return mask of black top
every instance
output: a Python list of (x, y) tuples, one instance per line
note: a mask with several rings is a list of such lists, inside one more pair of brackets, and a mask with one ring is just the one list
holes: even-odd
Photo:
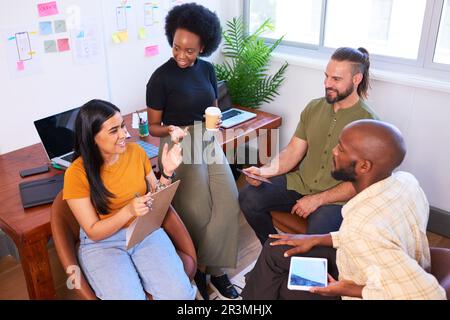
[(162, 120), (165, 125), (171, 125), (182, 126), (193, 125), (195, 121), (203, 121), (204, 110), (212, 105), (217, 98), (217, 81), (213, 65), (205, 60), (197, 59), (193, 66), (184, 69), (179, 67), (174, 59), (171, 58), (154, 72), (147, 85), (146, 102), (148, 107), (163, 112)]

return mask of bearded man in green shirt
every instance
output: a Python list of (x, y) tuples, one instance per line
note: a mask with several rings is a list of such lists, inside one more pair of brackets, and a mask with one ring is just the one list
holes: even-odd
[[(246, 177), (248, 184), (239, 192), (239, 203), (246, 219), (263, 245), (269, 234), (276, 233), (269, 211), (283, 211), (287, 213), (296, 214), (307, 220), (307, 234), (324, 234), (338, 230), (342, 221), (341, 209), (343, 204), (356, 194), (352, 183), (336, 181), (331, 175), (332, 149), (337, 144), (339, 135), (344, 127), (351, 122), (362, 119), (377, 119), (376, 115), (365, 102), (369, 87), (369, 73), (370, 63), (369, 54), (365, 48), (356, 49), (346, 47), (335, 50), (326, 68), (324, 84), (326, 97), (312, 100), (301, 113), (300, 120), (295, 133), (287, 147), (283, 150), (267, 164), (260, 168), (254, 167), (247, 168), (243, 171), (270, 179), (272, 184), (265, 183)], [(292, 170), (298, 166), (297, 171)]]

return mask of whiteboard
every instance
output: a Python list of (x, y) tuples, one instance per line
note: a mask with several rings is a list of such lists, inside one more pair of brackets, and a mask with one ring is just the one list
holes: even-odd
[[(164, 19), (171, 6), (182, 1), (176, 0), (99, 0), (95, 1), (89, 0), (13, 0), (0, 2), (0, 76), (0, 108), (3, 122), (0, 128), (0, 155), (32, 144), (40, 142), (32, 121), (77, 107), (94, 98), (107, 100), (117, 105), (125, 114), (145, 107), (146, 85), (153, 71), (171, 57), (171, 50), (164, 33)], [(28, 36), (32, 39), (33, 64), (28, 61), (21, 62), (11, 58), (11, 49), (16, 40), (7, 40), (20, 32), (29, 32)], [(223, 22), (223, 13), (228, 14), (225, 3), (218, 0), (195, 1), (216, 12)], [(97, 41), (78, 41), (77, 37), (85, 36), (89, 33), (88, 29), (95, 31)], [(48, 12), (38, 10), (39, 4), (56, 3), (57, 14), (50, 8)], [(115, 34), (127, 30), (128, 41), (117, 43)], [(83, 57), (83, 52), (91, 52), (93, 49), (97, 54), (92, 61)], [(65, 21), (67, 31), (55, 29), (62, 26), (56, 22)], [(207, 60), (216, 61), (220, 55), (219, 50)], [(26, 38), (22, 33), (19, 37), (26, 48)], [(230, 11), (235, 12), (236, 6), (232, 5)], [(80, 29), (71, 27), (81, 23)], [(39, 16), (44, 13), (52, 14), (48, 16)], [(63, 39), (69, 39), (69, 44), (65, 43)], [(141, 29), (145, 27), (145, 37)]]

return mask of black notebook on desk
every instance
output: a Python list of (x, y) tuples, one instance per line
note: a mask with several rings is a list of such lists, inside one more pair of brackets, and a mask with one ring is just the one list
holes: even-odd
[(26, 182), (20, 183), (19, 186), (22, 203), (24, 208), (28, 208), (43, 204), (52, 203), (55, 198), (62, 189), (64, 181), (64, 174), (60, 174), (52, 177)]

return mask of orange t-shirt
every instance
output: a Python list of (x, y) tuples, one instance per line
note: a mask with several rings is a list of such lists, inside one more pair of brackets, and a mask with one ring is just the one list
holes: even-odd
[[(151, 164), (144, 150), (137, 143), (127, 143), (126, 152), (119, 155), (119, 159), (112, 165), (104, 165), (101, 169), (100, 176), (107, 190), (114, 194), (115, 198), (109, 198), (109, 204), (110, 212), (106, 215), (97, 214), (100, 219), (105, 219), (113, 215), (132, 201), (135, 197), (136, 192), (142, 195), (146, 194), (147, 188), (145, 177), (150, 173), (151, 168)], [(63, 200), (71, 199), (90, 198), (90, 188), (85, 169), (81, 158), (79, 156), (65, 172), (63, 194)], [(124, 227), (128, 226), (132, 220), (129, 221)]]

